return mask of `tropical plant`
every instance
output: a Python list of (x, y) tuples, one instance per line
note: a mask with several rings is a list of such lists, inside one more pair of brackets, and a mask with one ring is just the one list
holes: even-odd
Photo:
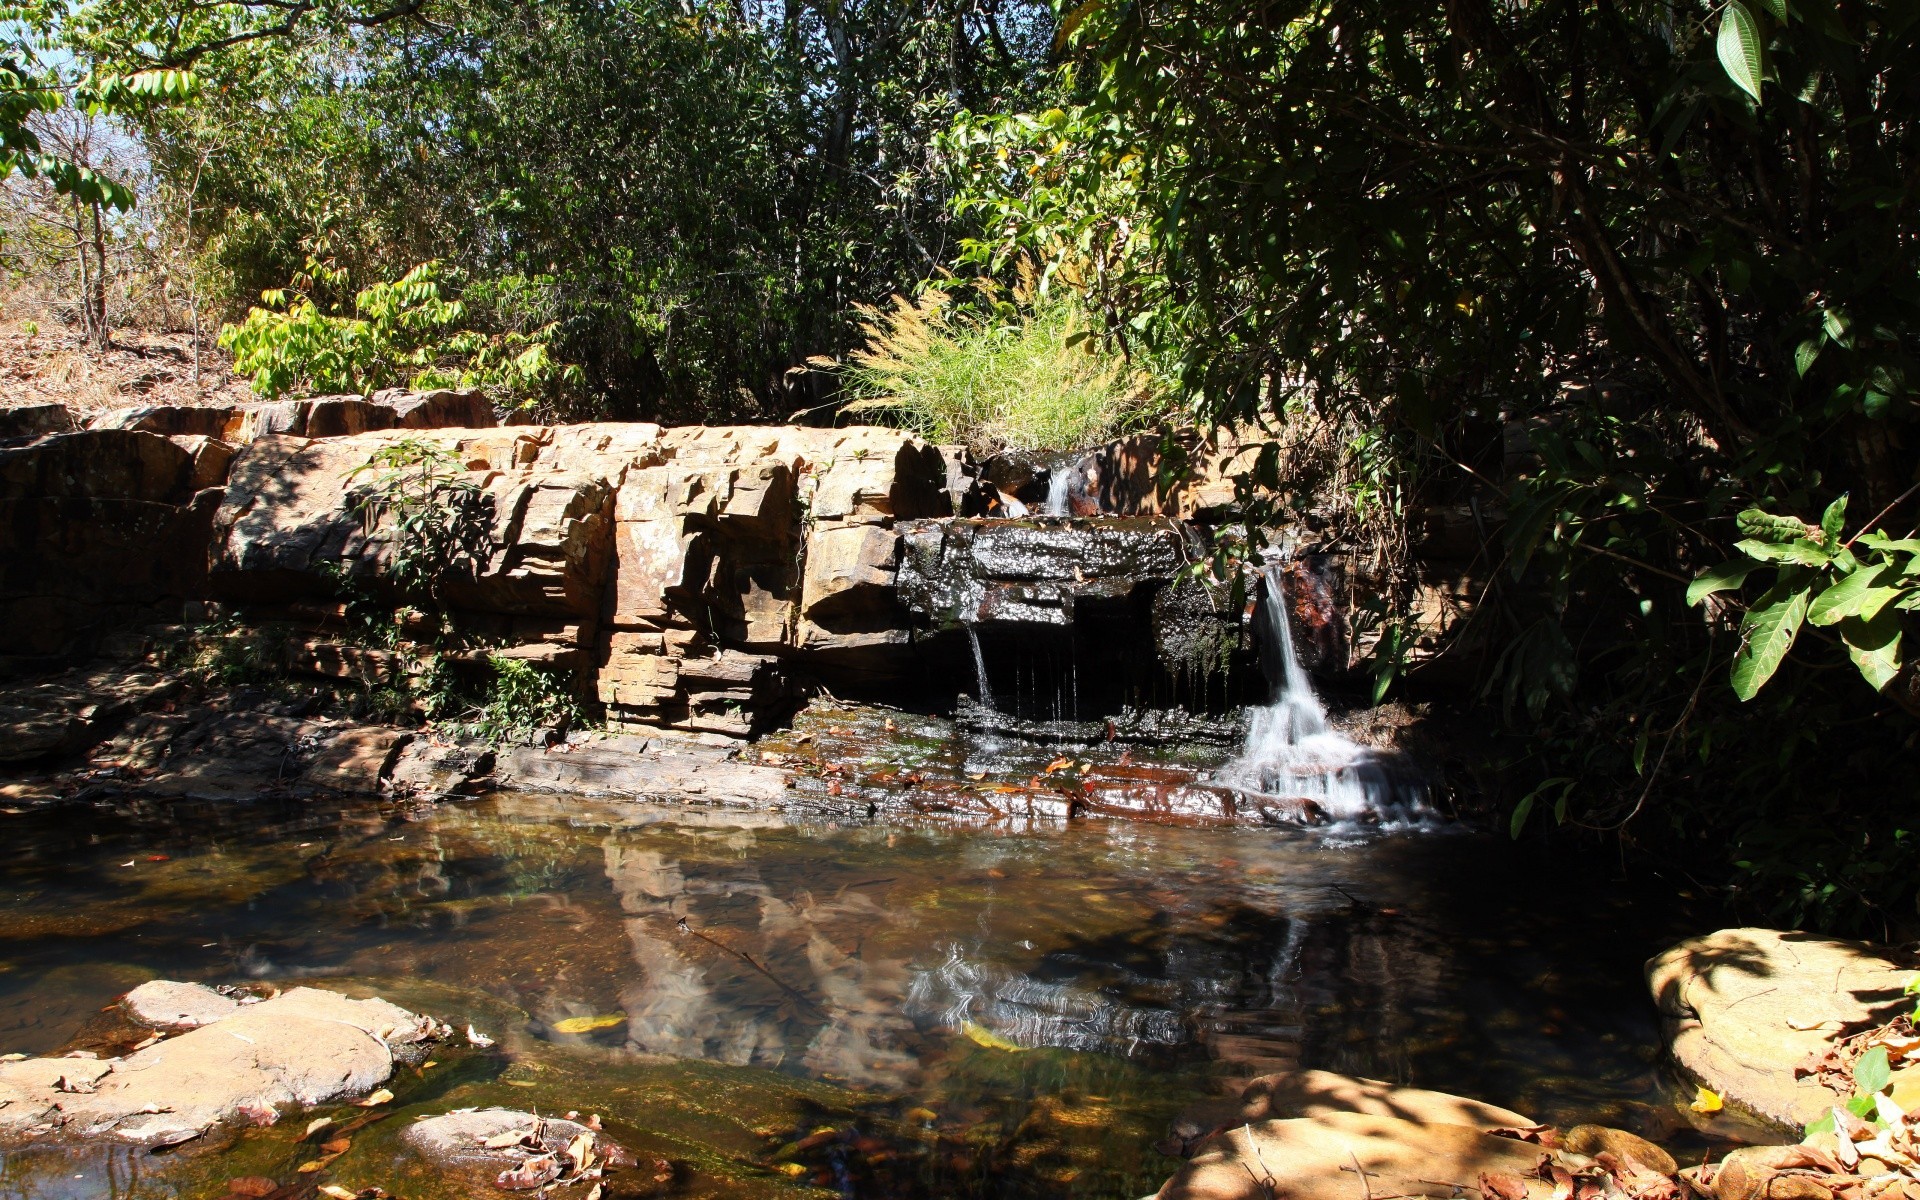
[(445, 585), (456, 576), (476, 574), (492, 547), (493, 512), (485, 496), (451, 451), (433, 441), (406, 436), (377, 448), (348, 478), (369, 477), (350, 494), (349, 506), (360, 518), (368, 537), (385, 537), (384, 576), (396, 586), (404, 599), (429, 604), (437, 614), (445, 612)]

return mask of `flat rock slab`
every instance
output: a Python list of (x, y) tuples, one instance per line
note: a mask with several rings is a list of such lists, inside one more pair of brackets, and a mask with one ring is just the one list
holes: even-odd
[(1869, 943), (1836, 940), (1799, 932), (1738, 927), (1687, 940), (1651, 960), (1645, 970), (1676, 1062), (1729, 1103), (1795, 1132), (1827, 1111), (1839, 1098), (1812, 1078), (1796, 1079), (1795, 1068), (1827, 1050), (1838, 1039), (1886, 1022), (1913, 1005), (1903, 990), (1916, 972)]
[(1421, 1124), (1457, 1125), (1483, 1130), (1531, 1127), (1535, 1122), (1522, 1114), (1483, 1102), (1454, 1095), (1318, 1070), (1299, 1070), (1265, 1076), (1251, 1081), (1242, 1094), (1239, 1122), (1256, 1122), (1342, 1113), (1396, 1118)]
[(691, 800), (765, 807), (788, 801), (789, 774), (781, 769), (737, 761), (731, 748), (704, 744), (690, 738), (665, 733), (658, 735), (625, 734), (572, 744), (564, 748), (519, 747), (501, 752), (501, 788), (534, 791), (565, 791), (579, 794), (662, 800)]
[(1158, 1193), (1158, 1200), (1318, 1200), (1361, 1200), (1366, 1196), (1457, 1196), (1476, 1190), (1482, 1172), (1501, 1172), (1516, 1177), (1530, 1200), (1549, 1200), (1553, 1186), (1532, 1176), (1542, 1156), (1540, 1147), (1461, 1125), (1431, 1124), (1353, 1112), (1330, 1112), (1317, 1117), (1258, 1122), (1237, 1126), (1211, 1139)]
[[(236, 1006), (232, 1013), (120, 1059), (32, 1059), (0, 1065), (0, 1144), (63, 1138), (103, 1138), (152, 1146), (171, 1145), (197, 1137), (216, 1125), (239, 1120), (272, 1121), (287, 1107), (318, 1105), (371, 1091), (391, 1075), (397, 1048), (421, 1046), (446, 1034), (445, 1027), (379, 999), (359, 1000), (313, 988), (296, 988), (264, 1002)], [(169, 996), (163, 1007), (213, 1012), (223, 996), (196, 985), (172, 984), (147, 990), (139, 1002)]]
[(410, 733), (383, 727), (366, 727), (345, 730), (318, 748), (303, 775), (304, 782), (327, 790), (346, 793), (373, 794), (379, 792), (382, 778), (390, 772), (400, 751), (413, 738)]

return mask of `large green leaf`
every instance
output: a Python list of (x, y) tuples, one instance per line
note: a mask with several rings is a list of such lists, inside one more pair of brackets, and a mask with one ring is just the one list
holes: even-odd
[(1892, 594), (1874, 599), (1876, 610), (1898, 595), (1899, 589), (1882, 586), (1897, 578), (1897, 573), (1888, 568), (1859, 570), (1846, 575), (1818, 595), (1811, 603), (1807, 618), (1810, 623), (1817, 626), (1833, 625), (1845, 618), (1858, 615), (1872, 592), (1884, 591)]
[(1750, 559), (1730, 561), (1709, 569), (1698, 576), (1689, 584), (1686, 594), (1686, 603), (1691, 606), (1699, 603), (1708, 596), (1719, 592), (1738, 588), (1751, 572), (1762, 567), (1763, 563)]
[(1797, 518), (1772, 514), (1756, 507), (1741, 511), (1736, 520), (1737, 527), (1742, 534), (1770, 542), (1785, 542), (1806, 538), (1809, 533), (1808, 526)]
[(1729, 0), (1723, 10), (1716, 48), (1721, 65), (1733, 82), (1756, 100), (1760, 100), (1764, 65), (1764, 44), (1757, 20), (1740, 0)]
[(1843, 530), (1848, 497), (1843, 494), (1829, 505), (1822, 517), (1821, 524), (1823, 548), (1831, 552), (1840, 545), (1840, 535)]
[(1883, 690), (1901, 669), (1900, 644), (1902, 637), (1901, 619), (1897, 611), (1883, 611), (1871, 621), (1856, 617), (1840, 622), (1839, 632), (1851, 659), (1869, 684), (1877, 691)]
[(1794, 642), (1808, 610), (1809, 590), (1801, 579), (1782, 579), (1761, 597), (1742, 623), (1743, 642), (1732, 664), (1732, 682), (1735, 693), (1743, 701), (1750, 700), (1775, 672)]
[(1830, 561), (1829, 555), (1812, 542), (1804, 540), (1786, 543), (1770, 543), (1755, 539), (1747, 539), (1736, 543), (1736, 548), (1759, 562), (1784, 562), (1816, 567), (1825, 567)]

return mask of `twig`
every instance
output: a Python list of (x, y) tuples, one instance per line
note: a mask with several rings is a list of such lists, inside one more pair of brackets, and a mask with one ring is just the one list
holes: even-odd
[(684, 916), (677, 919), (677, 927), (681, 932), (689, 934), (723, 951), (740, 959), (776, 985), (782, 992), (823, 1019), (830, 1020), (830, 1016), (813, 1000), (786, 983), (751, 956), (693, 928)]
[(1242, 1165), (1257, 1186), (1262, 1188), (1269, 1200), (1277, 1200), (1277, 1180), (1265, 1162), (1257, 1143), (1251, 1134), (1249, 1122), (1242, 1126), (1242, 1132), (1255, 1159), (1259, 1164), (1263, 1175), (1255, 1175), (1251, 1167), (1247, 1167), (1243, 1160)]
[(1850, 548), (1856, 540), (1872, 529), (1896, 507), (1920, 491), (1920, 483), (1917, 483), (1890, 503), (1866, 523), (1851, 537), (1844, 542), (1842, 548)]
[(1374, 1200), (1367, 1173), (1361, 1165), (1355, 1152), (1349, 1149), (1349, 1157), (1353, 1164), (1353, 1168), (1358, 1176), (1363, 1188), (1364, 1200)]

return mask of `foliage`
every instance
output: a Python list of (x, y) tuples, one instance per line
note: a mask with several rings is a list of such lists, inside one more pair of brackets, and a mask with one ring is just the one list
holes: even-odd
[(366, 394), (385, 386), (480, 388), (509, 406), (532, 407), (557, 387), (581, 382), (579, 367), (555, 362), (548, 349), (553, 325), (532, 332), (490, 335), (465, 327), (466, 305), (443, 297), (438, 263), (419, 264), (394, 283), (376, 283), (353, 296), (354, 317), (323, 309), (326, 293), (344, 290), (345, 271), (310, 258), (290, 298), (287, 290), (268, 290), (242, 323), (224, 327), (219, 336), (220, 344), (234, 353), (234, 371), (252, 376), (255, 391), (274, 399), (296, 389)]
[(524, 742), (544, 732), (582, 728), (586, 719), (566, 680), (553, 671), (516, 659), (488, 654), (483, 681), (477, 685), (448, 660), (437, 662), (429, 680), (427, 712), (432, 719), (461, 733), (496, 742)]
[(916, 302), (897, 295), (888, 309), (858, 306), (867, 342), (842, 369), (850, 399), (842, 411), (863, 416), (872, 413), (898, 422), (937, 443), (965, 443), (982, 453), (1003, 448), (1062, 451), (1087, 447), (1138, 427), (1156, 415), (1154, 385), (1149, 376), (1090, 338), (1078, 303), (1058, 297), (1023, 306), (1007, 305), (986, 314), (957, 310), (947, 293), (929, 288)]
[(1747, 701), (1774, 675), (1805, 625), (1833, 628), (1853, 663), (1874, 691), (1883, 691), (1902, 669), (1903, 614), (1920, 606), (1920, 539), (1893, 539), (1878, 531), (1864, 531), (1842, 542), (1846, 496), (1831, 503), (1818, 528), (1752, 508), (1740, 514), (1739, 528), (1750, 536), (1736, 545), (1741, 557), (1702, 574), (1688, 587), (1687, 602), (1696, 604), (1713, 594), (1737, 588), (1754, 572), (1772, 570), (1773, 582), (1746, 613), (1741, 625), (1741, 645), (1733, 660), (1731, 676), (1736, 695)]
[(369, 538), (383, 533), (387, 541), (385, 572), (408, 600), (425, 602), (438, 611), (445, 610), (444, 588), (452, 577), (474, 574), (491, 549), (493, 515), (490, 503), (450, 451), (433, 441), (405, 436), (379, 448), (349, 476), (350, 480), (371, 473), (368, 482), (353, 491), (349, 504), (362, 521)]
[[(1739, 528), (1743, 511), (1815, 516), (1849, 493), (1881, 531), (1913, 524), (1914, 355), (1920, 332), (1920, 231), (1911, 181), (1920, 147), (1920, 91), (1910, 77), (1920, 20), (1911, 5), (1573, 0), (1505, 7), (1485, 0), (1090, 2), (1062, 19), (1075, 52), (1060, 85), (1074, 103), (1031, 115), (964, 117), (942, 147), (980, 237), (964, 253), (988, 266), (1029, 254), (1086, 289), (1117, 343), (1172, 354), (1202, 424), (1329, 424), (1372, 474), (1371, 491), (1416, 506), (1472, 505), (1484, 531), (1485, 600), (1445, 654), (1476, 667), (1512, 732), (1483, 778), (1512, 804), (1516, 830), (1542, 814), (1696, 860), (1711, 846), (1735, 898), (1777, 920), (1891, 932), (1913, 921), (1915, 846), (1893, 794), (1914, 768), (1912, 668), (1887, 680), (1899, 608), (1881, 607), (1873, 632), (1836, 600), (1788, 658), (1789, 629), (1826, 593), (1903, 586), (1905, 567), (1855, 534), (1851, 567), (1821, 535), (1821, 562), (1774, 561), (1696, 616), (1685, 596), (1690, 581), (1744, 538), (1784, 556), (1802, 553)], [(1387, 599), (1404, 606), (1420, 569), (1396, 537)], [(1722, 631), (1725, 600), (1749, 610), (1741, 637)], [(1842, 647), (1865, 658), (1866, 688)]]
[[(141, 123), (161, 177), (196, 202), (172, 213), (193, 225), (210, 288), (238, 319), (251, 298), (298, 273), (311, 245), (328, 238), (354, 279), (395, 278), (415, 263), (438, 260), (460, 281), (477, 330), (530, 333), (552, 322), (551, 355), (583, 367), (584, 400), (560, 406), (567, 413), (678, 419), (763, 416), (821, 402), (803, 358), (851, 346), (850, 303), (885, 297), (944, 261), (954, 228), (943, 183), (927, 169), (926, 144), (961, 106), (1027, 102), (1041, 89), (1053, 22), (1037, 0), (799, 0), (784, 6), (654, 0), (538, 6), (507, 0), (363, 3), (181, 5), (177, 0), (77, 0), (64, 34), (77, 55), (119, 70), (187, 61), (210, 85), (192, 111), (156, 112)], [(475, 288), (508, 279), (544, 280), (536, 317), (474, 303)]]

